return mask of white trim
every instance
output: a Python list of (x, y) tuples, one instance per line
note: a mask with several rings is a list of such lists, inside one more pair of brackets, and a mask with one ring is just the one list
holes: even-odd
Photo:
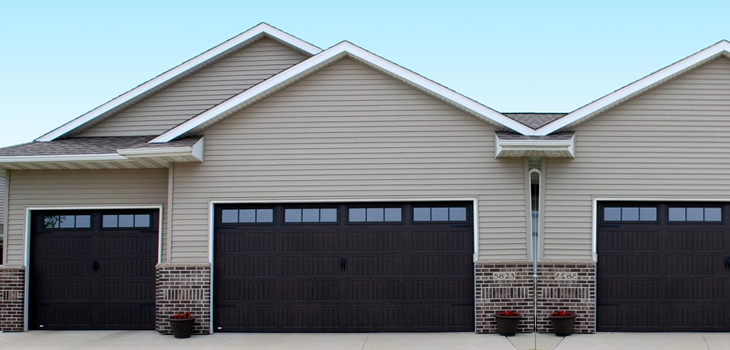
[(151, 92), (172, 80), (181, 77), (190, 71), (205, 65), (220, 56), (258, 39), (261, 35), (265, 35), (312, 55), (318, 54), (321, 49), (265, 23), (262, 23), (199, 55), (115, 98), (54, 130), (40, 137), (34, 141), (46, 142), (52, 141), (69, 133), (122, 105), (144, 94)]
[(598, 262), (597, 247), (597, 237), (598, 215), (598, 202), (730, 202), (730, 198), (688, 198), (668, 197), (664, 198), (660, 197), (654, 197), (650, 198), (642, 197), (594, 197), (592, 200), (592, 225), (591, 240), (592, 254), (594, 262)]
[(212, 320), (214, 319), (214, 267), (214, 231), (215, 205), (222, 204), (285, 204), (290, 203), (294, 204), (299, 203), (347, 203), (370, 202), (443, 202), (452, 201), (473, 202), (473, 231), (475, 245), (474, 247), (473, 262), (477, 263), (479, 255), (478, 197), (470, 198), (385, 198), (366, 198), (350, 199), (346, 198), (326, 199), (300, 200), (271, 199), (255, 200), (210, 200), (208, 209), (209, 221), (208, 259), (211, 267), (210, 289), (211, 289), (209, 306), (211, 318), (210, 331), (211, 335), (215, 332)]
[(129, 161), (128, 158), (116, 153), (112, 153), (108, 154), (83, 154), (61, 155), (51, 155), (29, 156), (0, 156), (0, 163), (29, 163), (52, 162), (88, 162), (111, 161)]
[(350, 57), (426, 91), (463, 109), (487, 121), (506, 127), (523, 134), (531, 134), (534, 130), (448, 88), (384, 59), (349, 42), (342, 42), (330, 48), (225, 101), (153, 139), (150, 143), (162, 143), (170, 141), (187, 134), (201, 129), (260, 100), (286, 86), (306, 76), (315, 72), (344, 57)]
[(723, 40), (701, 51), (679, 61), (645, 77), (603, 97), (580, 108), (532, 132), (533, 135), (540, 136), (544, 136), (567, 127), (596, 115), (604, 110), (644, 92), (649, 89), (691, 69), (692, 69), (721, 55), (726, 55), (730, 54), (730, 42)]
[(24, 246), (24, 254), (23, 259), (25, 270), (25, 274), (24, 287), (25, 291), (24, 310), (24, 331), (28, 331), (29, 321), (28, 317), (29, 303), (29, 281), (30, 259), (30, 244), (31, 234), (30, 230), (32, 217), (31, 214), (32, 211), (57, 210), (123, 210), (146, 209), (157, 209), (159, 213), (158, 224), (158, 263), (159, 265), (162, 253), (162, 241), (163, 204), (158, 205), (139, 205), (117, 206), (60, 206), (36, 207), (38, 206), (25, 207), (25, 232), (23, 244)]
[(160, 147), (138, 148), (118, 149), (117, 151), (120, 155), (130, 159), (137, 158), (171, 157), (189, 157), (191, 156), (203, 162), (204, 138), (202, 138), (191, 146), (171, 147)]
[(541, 156), (546, 157), (566, 157), (575, 158), (575, 133), (568, 139), (563, 140), (545, 139), (502, 139), (495, 132), (495, 158), (506, 157), (524, 157), (532, 153), (537, 153)]

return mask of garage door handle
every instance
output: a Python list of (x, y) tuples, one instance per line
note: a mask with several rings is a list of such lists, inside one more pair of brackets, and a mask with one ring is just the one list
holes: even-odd
[(96, 273), (98, 272), (99, 264), (100, 263), (96, 260), (94, 260), (93, 263), (93, 272)]
[(346, 269), (347, 261), (346, 257), (341, 257), (340, 260), (340, 266), (341, 270), (345, 270)]
[(724, 266), (726, 270), (730, 269), (730, 256), (725, 256), (724, 261)]

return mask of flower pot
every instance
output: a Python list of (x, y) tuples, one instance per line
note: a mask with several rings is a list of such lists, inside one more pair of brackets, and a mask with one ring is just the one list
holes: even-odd
[(573, 330), (576, 316), (572, 315), (573, 316), (550, 316), (555, 334), (558, 336), (570, 336)]
[(188, 338), (191, 336), (193, 329), (195, 318), (179, 319), (174, 319), (172, 318), (168, 319), (170, 323), (172, 328), (172, 332), (175, 338)]
[(495, 315), (496, 320), (497, 324), (498, 333), (503, 336), (514, 336), (517, 330), (521, 316), (509, 316)]

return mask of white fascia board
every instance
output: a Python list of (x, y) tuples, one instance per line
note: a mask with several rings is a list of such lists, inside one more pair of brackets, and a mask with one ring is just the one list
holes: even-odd
[(95, 162), (118, 161), (126, 161), (130, 159), (116, 153), (111, 154), (85, 154), (63, 155), (51, 155), (29, 156), (4, 156), (0, 157), (0, 163), (30, 163), (53, 162)]
[(342, 42), (318, 54), (233, 97), (155, 138), (149, 143), (162, 143), (171, 141), (179, 137), (201, 129), (256, 102), (283, 87), (299, 79), (327, 66), (332, 62), (347, 56), (418, 87), (438, 97), (448, 101), (486, 120), (524, 134), (531, 134), (534, 130), (503, 115), (479, 103), (441, 85), (348, 42)]
[(730, 52), (730, 42), (724, 40), (701, 51), (664, 68), (580, 108), (532, 132), (532, 135), (539, 136), (547, 135), (588, 118), (596, 115), (600, 112), (618, 103), (635, 96), (651, 88), (698, 66), (721, 55), (728, 55)]
[(169, 81), (178, 77), (190, 71), (243, 44), (264, 34), (309, 54), (314, 55), (321, 53), (321, 49), (265, 23), (262, 23), (193, 58), (121, 95), (73, 120), (35, 140), (41, 142), (49, 142), (65, 135), (110, 111), (138, 97), (155, 89)]
[(192, 146), (172, 147), (144, 148), (118, 149), (117, 152), (121, 155), (129, 159), (140, 158), (171, 157), (193, 157), (201, 161), (203, 160), (204, 142), (202, 138)]

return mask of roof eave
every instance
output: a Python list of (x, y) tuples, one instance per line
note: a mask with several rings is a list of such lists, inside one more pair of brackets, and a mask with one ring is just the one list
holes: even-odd
[(39, 155), (33, 156), (0, 156), (0, 169), (54, 169), (58, 168), (65, 169), (99, 169), (122, 168), (157, 168), (166, 167), (175, 162), (203, 162), (204, 146), (204, 137), (191, 146), (117, 149), (116, 153), (96, 154)]

